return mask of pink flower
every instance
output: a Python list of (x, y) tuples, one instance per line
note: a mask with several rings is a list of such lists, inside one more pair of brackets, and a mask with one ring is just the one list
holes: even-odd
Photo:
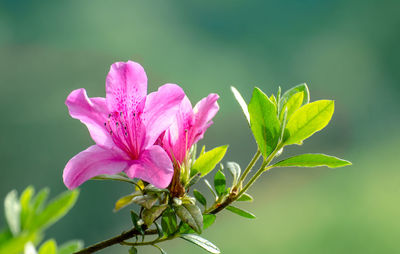
[(95, 144), (73, 157), (67, 164), (64, 170), (63, 179), (66, 186), (70, 189), (75, 188), (95, 176), (102, 174), (116, 174), (124, 171), (131, 178), (139, 178), (150, 183), (159, 188), (164, 188), (168, 186), (173, 176), (173, 165), (167, 153), (159, 146), (154, 144), (156, 140), (172, 123), (181, 102), (185, 95), (183, 91), (179, 86), (172, 84), (165, 84), (156, 91), (147, 95), (147, 77), (142, 65), (131, 61), (114, 63), (111, 67), (106, 80), (106, 98), (88, 98), (85, 89), (78, 89), (71, 92), (66, 101), (71, 116), (79, 120), (86, 125)]
[(193, 110), (189, 99), (185, 96), (180, 105), (179, 111), (175, 117), (175, 121), (173, 123), (164, 134), (164, 135), (159, 142), (168, 153), (170, 157), (181, 165), (186, 159), (187, 154), (192, 145), (196, 143), (199, 140), (203, 138), (205, 132), (210, 125), (212, 125), (212, 119), (218, 111), (219, 107), (217, 101), (219, 97), (217, 94), (210, 94), (197, 103)]

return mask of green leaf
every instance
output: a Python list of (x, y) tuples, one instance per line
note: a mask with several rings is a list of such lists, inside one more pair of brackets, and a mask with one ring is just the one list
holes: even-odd
[(10, 230), (13, 235), (16, 236), (20, 233), (21, 228), (20, 219), (21, 207), (20, 203), (18, 199), (18, 195), (16, 190), (12, 190), (12, 191), (8, 193), (6, 197), (4, 202), (5, 212), (5, 216)]
[(139, 191), (132, 194), (125, 196), (124, 196), (117, 200), (117, 202), (115, 204), (114, 212), (118, 211), (123, 208), (133, 203), (133, 198), (142, 194)]
[(21, 211), (20, 219), (21, 221), (21, 228), (22, 230), (26, 228), (27, 226), (31, 221), (35, 214), (33, 208), (31, 204), (31, 200), (33, 196), (35, 191), (33, 187), (32, 186), (28, 186), (23, 192), (20, 197)]
[(150, 209), (144, 209), (142, 213), (142, 217), (146, 225), (149, 226), (153, 223), (155, 219), (157, 219), (168, 206), (169, 205), (164, 204), (159, 206), (154, 206)]
[(216, 215), (212, 214), (204, 214), (203, 217), (203, 230), (207, 229), (209, 227), (214, 223), (216, 219)]
[(0, 246), (6, 242), (13, 238), (13, 236), (10, 230), (8, 229), (10, 228), (7, 228), (3, 229), (0, 233)]
[(42, 188), (35, 197), (32, 202), (33, 204), (33, 209), (37, 214), (42, 212), (44, 205), (47, 199), (50, 192), (49, 188)]
[(214, 190), (211, 185), (206, 178), (205, 180), (204, 178), (204, 182), (208, 188), (215, 198), (217, 198), (218, 195), (217, 194)]
[(219, 248), (212, 243), (205, 239), (197, 235), (190, 234), (186, 234), (179, 237), (194, 244), (202, 248), (211, 253), (215, 254), (219, 254), (220, 252)]
[(234, 95), (235, 98), (239, 104), (250, 126), (250, 117), (248, 109), (247, 104), (239, 92), (235, 87), (231, 86), (231, 90)]
[(129, 254), (137, 254), (138, 253), (137, 248), (136, 249), (133, 245), (129, 250)]
[(296, 111), (289, 120), (286, 129), (290, 135), (285, 142), (285, 145), (295, 144), (299, 144), (305, 139), (309, 137), (316, 132), (324, 128), (329, 122), (333, 114), (334, 110), (334, 101), (328, 100), (320, 100), (307, 104)]
[(162, 254), (167, 254), (162, 248), (157, 245), (153, 244), (152, 246), (156, 247), (161, 253)]
[(154, 223), (156, 227), (159, 238), (163, 237), (164, 233), (162, 227), (156, 222), (154, 222)]
[(277, 163), (272, 166), (273, 167), (313, 167), (326, 166), (332, 168), (347, 166), (353, 164), (350, 162), (333, 156), (329, 156), (324, 154), (301, 154), (303, 155), (299, 155), (288, 158)]
[(277, 109), (275, 105), (259, 88), (254, 88), (253, 95), (248, 108), (250, 115), (251, 129), (257, 143), (262, 154), (265, 158), (272, 153), (277, 145), (279, 138), (280, 128), (280, 124), (279, 120), (277, 116)]
[(215, 175), (214, 178), (214, 186), (218, 196), (222, 196), (225, 192), (226, 186), (226, 180), (225, 176), (221, 170), (218, 170)]
[(58, 254), (71, 254), (76, 252), (82, 249), (84, 245), (83, 242), (84, 241), (76, 240), (72, 240), (63, 244), (59, 247)]
[(182, 234), (188, 234), (197, 233), (186, 223), (182, 223), (180, 224), (179, 233)]
[(253, 201), (253, 197), (246, 193), (244, 193), (236, 200), (239, 201), (245, 202), (246, 201), (251, 202)]
[(226, 209), (234, 213), (246, 218), (253, 219), (257, 217), (253, 214), (249, 212), (233, 206), (229, 206), (227, 207), (226, 208)]
[(32, 224), (31, 229), (35, 230), (36, 229), (44, 229), (48, 227), (57, 221), (62, 217), (72, 208), (76, 201), (79, 194), (79, 190), (75, 190), (71, 191), (66, 191), (62, 193), (54, 199), (44, 208), (43, 212), (36, 216), (36, 217)]
[(275, 105), (276, 107), (277, 105), (277, 101), (276, 97), (272, 94), (270, 97), (271, 103), (272, 101)]
[(29, 242), (36, 242), (40, 241), (40, 236), (38, 236), (37, 232), (27, 233), (28, 232), (23, 232), (17, 236), (10, 239), (6, 242), (1, 244), (0, 247), (0, 254), (19, 254), (24, 251), (24, 249), (25, 245)]
[(193, 175), (198, 172), (200, 172), (202, 176), (206, 175), (215, 168), (215, 167), (223, 158), (224, 157), (228, 147), (229, 146), (225, 145), (213, 149), (201, 155), (200, 156), (194, 163), (192, 167), (192, 171), (191, 174)]
[(205, 149), (206, 149), (205, 145), (203, 145), (200, 153), (199, 156), (203, 155), (205, 153)]
[(197, 183), (201, 178), (201, 173), (198, 173), (196, 174), (190, 178), (188, 183), (186, 187), (190, 187)]
[(299, 85), (298, 85), (286, 91), (282, 96), (282, 97), (279, 102), (278, 107), (278, 112), (280, 112), (282, 111), (284, 106), (294, 94), (301, 92), (303, 92), (303, 101), (301, 105), (304, 105), (309, 103), (310, 99), (310, 95), (309, 90), (306, 84), (304, 83)]
[(280, 121), (282, 122), (284, 115), (285, 110), (287, 110), (287, 119), (290, 119), (291, 115), (293, 115), (294, 112), (300, 108), (303, 102), (304, 94), (303, 92), (300, 92), (296, 93), (290, 97), (286, 104), (283, 105), (283, 108), (281, 112), (280, 113)]
[(233, 178), (233, 181), (232, 186), (235, 186), (237, 184), (238, 180), (239, 179), (241, 174), (241, 170), (240, 165), (234, 162), (229, 162), (228, 161), (227, 166)]
[(168, 208), (163, 214), (162, 216), (161, 223), (163, 231), (168, 235), (172, 235), (177, 229), (177, 219), (174, 211), (170, 208)]
[(144, 231), (142, 227), (139, 223), (140, 218), (136, 213), (135, 211), (131, 210), (131, 212), (130, 212), (132, 224), (134, 225), (135, 229), (137, 229), (141, 235), (144, 235)]
[(49, 239), (51, 240), (48, 240), (42, 244), (38, 252), (38, 254), (57, 254), (57, 245), (54, 239)]
[(147, 195), (142, 195), (133, 197), (132, 202), (133, 202), (146, 208), (149, 209), (157, 202), (158, 198), (158, 196), (154, 194), (149, 194)]
[(199, 190), (194, 189), (193, 192), (194, 196), (198, 202), (202, 204), (205, 208), (207, 204), (206, 198), (198, 191)]
[(143, 190), (144, 193), (147, 194), (151, 194), (156, 193), (154, 194), (163, 193), (169, 193), (169, 190), (167, 189), (162, 189), (158, 188), (151, 184), (148, 184)]
[(135, 182), (131, 179), (127, 177), (123, 174), (119, 173), (121, 174), (113, 175), (99, 175), (92, 178), (90, 179), (93, 180), (109, 180), (120, 181), (129, 183), (133, 184), (140, 189), (141, 186), (137, 183)]
[[(287, 120), (287, 113), (288, 111), (286, 107), (283, 114), (283, 116), (280, 127), (280, 132), (279, 139), (278, 143), (281, 143), (282, 141), (287, 139), (289, 134), (288, 133), (286, 130)], [(278, 156), (277, 154), (276, 156)]]
[(186, 223), (194, 230), (198, 233), (201, 234), (203, 226), (203, 217), (201, 211), (196, 205), (188, 204), (183, 204), (180, 206), (175, 206), (174, 208), (176, 213), (181, 220)]

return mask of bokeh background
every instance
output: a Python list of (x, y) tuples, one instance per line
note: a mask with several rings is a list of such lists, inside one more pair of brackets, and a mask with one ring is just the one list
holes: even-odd
[[(227, 212), (221, 214), (214, 225), (204, 235), (225, 253), (269, 253), (274, 254), (329, 253), (400, 253), (400, 172), (399, 168), (400, 48), (400, 0), (370, 1), (344, 0), (332, 1), (238, 1), (132, 1), (83, 1), (79, 0), (59, 1), (44, 0), (40, 1), (0, 0), (0, 196), (2, 200), (13, 187), (19, 191), (32, 183), (37, 189), (49, 185), (54, 195), (66, 189), (61, 178), (64, 166), (70, 158), (93, 143), (83, 125), (69, 117), (64, 101), (72, 89), (85, 87), (91, 97), (105, 95), (104, 85), (109, 66), (116, 61), (134, 60), (142, 64), (147, 71), (150, 91), (165, 83), (176, 83), (183, 87), (193, 103), (212, 92), (220, 94), (220, 111), (202, 143), (210, 148), (222, 144), (231, 144), (225, 161), (238, 161), (244, 168), (255, 150), (255, 143), (238, 106), (230, 92), (230, 85), (235, 85), (249, 102), (253, 86), (258, 86), (268, 94), (276, 93), (279, 84), (284, 90), (303, 82), (309, 84), (312, 99), (335, 99), (336, 111), (329, 126), (304, 143), (303, 147), (295, 146), (287, 148), (285, 155), (308, 152), (323, 152), (351, 160), (354, 166), (337, 169), (279, 169), (266, 173), (250, 192), (256, 201), (240, 206), (258, 215), (256, 220), (248, 220)], [(130, 186), (107, 182), (87, 182), (81, 188), (81, 195), (73, 210), (47, 232), (47, 237), (55, 237), (58, 243), (74, 238), (83, 239), (87, 245), (112, 236), (130, 227), (129, 208), (113, 214), (112, 209), (116, 199), (130, 191)], [(180, 240), (160, 245), (169, 253), (205, 253), (202, 249)], [(105, 249), (102, 253), (127, 253), (126, 247)], [(140, 253), (158, 253), (157, 249), (143, 248)], [(0, 225), (6, 224), (0, 211)]]

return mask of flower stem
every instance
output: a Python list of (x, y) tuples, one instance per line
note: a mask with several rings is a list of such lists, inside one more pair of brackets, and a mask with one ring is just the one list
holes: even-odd
[(245, 179), (248, 174), (254, 166), (255, 164), (258, 160), (261, 154), (261, 151), (258, 149), (256, 153), (248, 165), (238, 181), (238, 182), (240, 186)]
[[(278, 145), (274, 151), (265, 159), (261, 166), (254, 175), (244, 187), (240, 189), (240, 190), (238, 194), (232, 193), (221, 203), (216, 206), (211, 207), (211, 208), (203, 213), (216, 214), (224, 209), (246, 192), (252, 185), (260, 176), (263, 172), (273, 167), (268, 167), (269, 164), (273, 159), (277, 153), (282, 147), (282, 146), (283, 145), (279, 144)], [(241, 178), (242, 182), (245, 178), (243, 175), (248, 174), (261, 154), (259, 149), (246, 169)], [(240, 180), (239, 183), (240, 185)]]

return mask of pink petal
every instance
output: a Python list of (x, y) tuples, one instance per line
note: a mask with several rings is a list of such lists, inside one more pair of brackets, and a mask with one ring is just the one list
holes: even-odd
[(142, 66), (135, 62), (130, 61), (126, 62), (117, 62), (111, 65), (109, 72), (106, 79), (106, 96), (107, 104), (110, 110), (110, 111), (125, 112), (135, 110), (142, 111), (143, 108), (136, 109), (139, 107), (143, 107), (144, 103), (141, 103), (147, 94), (147, 76)]
[(140, 158), (134, 162), (134, 164), (130, 168), (125, 171), (130, 178), (138, 178), (150, 183), (158, 188), (166, 188), (170, 184), (174, 172), (172, 163), (166, 152), (158, 145), (154, 145), (149, 148), (142, 153)]
[(94, 145), (81, 152), (72, 158), (67, 164), (64, 170), (63, 175), (63, 179), (65, 184), (69, 189), (73, 189), (77, 187), (86, 181), (98, 175), (103, 174), (116, 174), (128, 168), (128, 160), (121, 154), (109, 149), (105, 149), (97, 145)]
[(189, 138), (187, 131), (189, 131), (194, 123), (194, 116), (191, 103), (190, 102), (186, 95), (181, 103), (179, 111), (176, 115), (173, 123), (168, 129), (165, 134), (163, 142), (163, 146), (165, 150), (169, 153), (170, 157), (174, 159), (179, 162), (182, 162), (186, 156), (187, 150), (191, 146)]
[(146, 147), (152, 146), (160, 135), (163, 132), (171, 125), (174, 120), (175, 114), (178, 112), (180, 104), (185, 95), (183, 91), (179, 86), (172, 84), (165, 84), (159, 88), (157, 92), (154, 92), (148, 95), (146, 101), (144, 111), (144, 125), (146, 126), (146, 130), (147, 138)]
[(219, 105), (218, 105), (217, 101), (220, 97), (216, 94), (210, 94), (197, 103), (193, 110), (195, 114), (195, 123), (193, 136), (194, 140), (193, 143), (195, 143), (200, 139), (203, 137), (204, 133), (207, 129), (212, 123), (211, 119), (215, 116), (219, 109)]
[(67, 105), (70, 114), (73, 118), (78, 119), (87, 126), (88, 129), (92, 138), (98, 145), (108, 147), (114, 146), (112, 140), (108, 132), (104, 126), (104, 124), (107, 120), (108, 109), (104, 98), (88, 98), (86, 91), (83, 88), (72, 91), (67, 98), (65, 104)]

